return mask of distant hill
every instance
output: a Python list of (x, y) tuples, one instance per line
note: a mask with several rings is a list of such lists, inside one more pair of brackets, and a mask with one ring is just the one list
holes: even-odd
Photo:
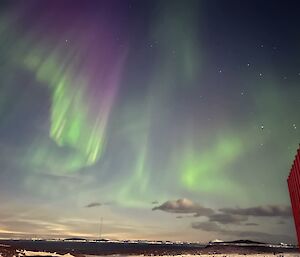
[(214, 240), (216, 241), (212, 241), (211, 243), (216, 244), (234, 244), (232, 245), (237, 244), (262, 244), (262, 245), (266, 243), (256, 241), (248, 240), (242, 240), (226, 241), (220, 241)]
[(98, 239), (94, 241), (98, 242), (107, 242), (111, 240), (107, 239), (101, 238), (103, 239)]
[(66, 241), (83, 241), (88, 239), (82, 238), (72, 237), (74, 238), (67, 238), (63, 240)]

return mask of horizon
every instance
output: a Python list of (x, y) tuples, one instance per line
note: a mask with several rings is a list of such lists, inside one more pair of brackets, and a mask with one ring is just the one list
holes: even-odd
[(200, 244), (206, 245), (210, 243), (229, 243), (241, 241), (247, 241), (255, 243), (264, 244), (278, 244), (278, 245), (282, 244), (293, 245), (297, 246), (297, 243), (292, 243), (280, 242), (256, 241), (252, 239), (242, 238), (244, 239), (236, 238), (232, 240), (227, 240), (225, 241), (218, 238), (213, 239), (206, 241), (192, 241), (186, 240), (188, 241), (180, 240), (173, 240), (145, 239), (132, 238), (132, 239), (110, 238), (105, 237), (101, 238), (99, 238), (91, 236), (82, 237), (76, 236), (78, 237), (72, 237), (70, 234), (70, 237), (62, 237), (56, 236), (52, 237), (48, 236), (40, 237), (5, 237), (1, 238), (0, 236), (0, 241), (9, 241), (11, 240), (16, 241), (20, 240), (20, 241), (24, 240), (33, 241), (45, 240), (46, 241), (48, 240), (53, 241), (51, 240), (58, 241), (81, 241), (79, 240), (88, 241), (101, 241), (105, 242), (110, 241), (118, 241), (123, 242), (121, 241), (130, 242), (138, 241), (149, 242), (169, 242), (173, 244), (181, 243), (185, 243)]
[(217, 238), (227, 242), (236, 239), (296, 244), (296, 235), (287, 182), (288, 175), (300, 142), (300, 61), (299, 4), (294, 1), (226, 0), (165, 0), (37, 1), (10, 0), (0, 2), (0, 207), (0, 238), (23, 236), (96, 237), (100, 235), (105, 238), (168, 241), (208, 242)]

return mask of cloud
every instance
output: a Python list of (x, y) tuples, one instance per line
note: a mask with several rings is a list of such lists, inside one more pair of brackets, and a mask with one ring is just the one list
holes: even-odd
[(251, 222), (250, 223), (246, 223), (243, 225), (250, 226), (258, 226), (260, 224)]
[(280, 220), (276, 223), (281, 225), (283, 224), (287, 224), (286, 223), (284, 220)]
[(272, 205), (269, 205), (265, 206), (261, 206), (246, 208), (223, 208), (218, 210), (226, 214), (237, 215), (247, 216), (264, 217), (278, 217), (287, 218), (291, 217), (291, 208), (288, 206)]
[[(183, 198), (173, 201), (169, 200), (158, 206), (156, 206), (151, 210), (160, 210), (166, 212), (180, 214), (192, 214), (192, 217), (206, 217), (209, 221), (199, 222), (191, 222), (191, 228), (212, 233), (214, 232), (229, 240), (233, 240), (238, 238), (242, 238), (270, 242), (283, 242), (285, 241), (290, 242), (294, 239), (289, 235), (268, 233), (245, 229), (247, 228), (260, 226), (255, 219), (261, 217), (272, 217), (287, 218), (291, 217), (291, 210), (289, 206), (275, 205), (260, 206), (245, 208), (222, 208), (217, 211), (203, 206), (188, 199)], [(239, 226), (240, 229), (230, 228), (227, 225)], [(250, 217), (254, 217), (254, 222), (247, 222)], [(177, 219), (185, 218), (186, 216), (179, 215), (181, 216), (176, 216)]]
[(194, 222), (191, 224), (192, 228), (197, 229), (204, 230), (202, 231), (217, 232), (221, 232), (222, 230), (222, 229), (217, 223), (213, 222)]
[(113, 202), (102, 202), (104, 203), (98, 202), (91, 202), (91, 203), (86, 205), (85, 207), (87, 208), (98, 207), (103, 206), (112, 205), (115, 203)]
[(167, 201), (161, 205), (157, 206), (152, 209), (153, 211), (158, 210), (159, 210), (172, 213), (187, 213), (185, 214), (194, 213), (196, 217), (197, 216), (209, 216), (213, 214), (214, 213), (213, 209), (207, 208), (200, 205), (188, 199), (182, 198), (184, 199), (180, 199), (173, 201)]
[(292, 241), (292, 237), (288, 235), (285, 235), (271, 234), (263, 232), (255, 231), (251, 231), (231, 230), (225, 229), (221, 226), (214, 222), (194, 222), (191, 224), (192, 228), (197, 229), (204, 231), (211, 232), (215, 232), (221, 234), (226, 237), (230, 237), (231, 239), (235, 238), (245, 238), (254, 240), (267, 241), (279, 242), (286, 241)]
[(248, 219), (248, 217), (247, 216), (237, 215), (227, 214), (221, 213), (217, 213), (219, 214), (214, 214), (209, 216), (209, 221), (217, 222), (223, 224), (239, 224), (244, 221), (247, 221)]
[(159, 202), (155, 200), (156, 201), (152, 201), (152, 204), (158, 204)]
[(97, 207), (102, 206), (102, 204), (98, 202), (93, 202), (85, 206), (87, 208)]

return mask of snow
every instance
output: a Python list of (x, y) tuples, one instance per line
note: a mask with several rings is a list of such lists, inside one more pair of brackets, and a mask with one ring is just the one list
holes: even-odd
[[(280, 254), (280, 253), (273, 255), (275, 254), (269, 253), (251, 254), (236, 254), (232, 253), (230, 254), (210, 254), (192, 255), (180, 255), (180, 257), (217, 257), (243, 257), (241, 256), (248, 257), (283, 257), (281, 256), (288, 257), (300, 257), (300, 254), (298, 253), (288, 253)], [(166, 255), (165, 257), (167, 257)]]
[(45, 256), (62, 257), (75, 257), (69, 253), (63, 255), (59, 254), (55, 253), (57, 252), (52, 253), (48, 252), (39, 252), (23, 250), (18, 254), (19, 257), (28, 256)]
[(9, 245), (1, 244), (0, 243), (0, 247), (11, 247)]
[(216, 239), (209, 242), (213, 243), (218, 243), (225, 242), (223, 240)]

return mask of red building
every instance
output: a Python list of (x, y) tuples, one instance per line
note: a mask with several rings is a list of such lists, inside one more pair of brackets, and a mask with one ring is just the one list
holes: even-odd
[(300, 245), (300, 148), (299, 148), (296, 155), (289, 175), (287, 180), (291, 202), (294, 219), (297, 236), (298, 242), (299, 247)]

